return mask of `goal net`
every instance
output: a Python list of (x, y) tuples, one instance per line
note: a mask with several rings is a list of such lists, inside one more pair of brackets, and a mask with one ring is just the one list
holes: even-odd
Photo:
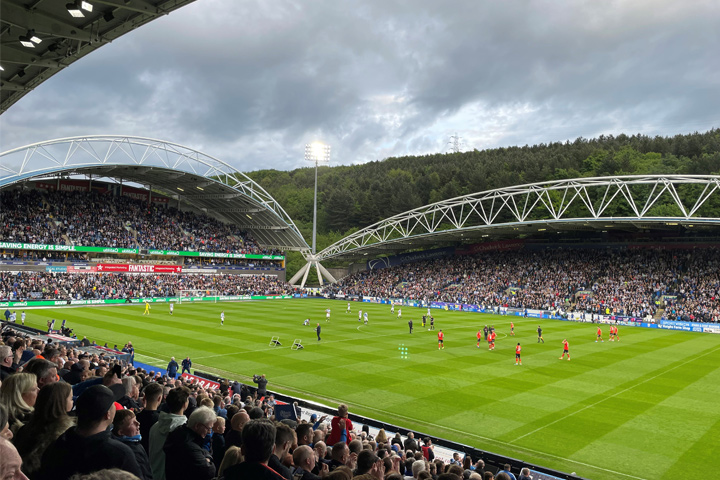
[[(211, 301), (217, 304), (217, 301), (219, 294), (218, 290), (210, 289), (183, 289), (179, 291), (179, 303), (182, 303), (198, 301)], [(212, 300), (208, 298), (212, 296)]]

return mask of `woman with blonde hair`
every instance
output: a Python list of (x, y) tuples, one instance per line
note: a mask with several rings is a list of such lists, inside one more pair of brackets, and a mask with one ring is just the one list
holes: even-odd
[(387, 443), (387, 439), (388, 439), (387, 435), (384, 429), (380, 429), (377, 434), (375, 438), (375, 439), (378, 444), (383, 443)]
[(230, 446), (226, 451), (221, 463), (218, 469), (218, 479), (223, 479), (225, 470), (230, 467), (243, 461), (240, 447), (234, 446)]
[(73, 407), (72, 389), (69, 384), (62, 382), (57, 382), (45, 386), (39, 392), (34, 408), (34, 412), (29, 422), (17, 432), (14, 443), (23, 460), (22, 470), (28, 477), (33, 478), (39, 469), (42, 456), (46, 449), (51, 444), (63, 433), (74, 424), (74, 419), (67, 414)]
[(6, 408), (8, 413), (10, 429), (14, 435), (23, 425), (29, 421), (38, 394), (37, 379), (36, 375), (25, 373), (17, 373), (7, 377), (0, 388), (0, 401)]

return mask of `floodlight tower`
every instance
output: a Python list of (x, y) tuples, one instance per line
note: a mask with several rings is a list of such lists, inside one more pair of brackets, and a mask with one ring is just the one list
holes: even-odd
[(314, 162), (315, 166), (314, 208), (313, 215), (312, 248), (310, 254), (306, 255), (307, 264), (294, 275), (289, 283), (294, 284), (302, 276), (300, 287), (304, 287), (309, 272), (312, 266), (315, 266), (319, 282), (322, 287), (323, 283), (323, 274), (330, 282), (336, 282), (335, 278), (321, 265), (316, 256), (316, 240), (317, 218), (317, 200), (318, 166), (321, 164), (328, 164), (330, 159), (330, 146), (319, 142), (314, 142), (305, 146), (305, 161)]

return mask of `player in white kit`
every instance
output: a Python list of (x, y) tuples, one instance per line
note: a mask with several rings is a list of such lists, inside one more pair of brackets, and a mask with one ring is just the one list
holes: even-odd
[(174, 304), (175, 303), (171, 302), (169, 304), (169, 314), (172, 315), (173, 315), (174, 308)]
[(330, 309), (326, 309), (326, 322), (329, 322), (330, 320), (330, 314), (331, 310)]
[(365, 313), (364, 314), (364, 324), (367, 325), (368, 323), (368, 316), (367, 312)]
[(399, 320), (402, 316), (402, 312), (401, 308), (398, 308), (398, 312), (397, 317)]
[(361, 322), (362, 321), (362, 317), (363, 313), (362, 310), (359, 310), (358, 318), (358, 322)]
[(220, 316), (221, 320), (221, 325), (224, 325), (225, 316), (224, 311), (222, 311)]
[(350, 313), (351, 311), (351, 305), (348, 301), (347, 306), (346, 313)]

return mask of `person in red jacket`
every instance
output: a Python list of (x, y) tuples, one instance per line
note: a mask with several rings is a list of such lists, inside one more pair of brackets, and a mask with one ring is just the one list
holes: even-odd
[(340, 404), (338, 407), (338, 415), (334, 417), (331, 422), (331, 427), (332, 427), (330, 435), (326, 442), (327, 445), (334, 445), (341, 441), (345, 441), (348, 445), (351, 441), (350, 434), (353, 428), (352, 422), (348, 417), (348, 406), (344, 404)]

